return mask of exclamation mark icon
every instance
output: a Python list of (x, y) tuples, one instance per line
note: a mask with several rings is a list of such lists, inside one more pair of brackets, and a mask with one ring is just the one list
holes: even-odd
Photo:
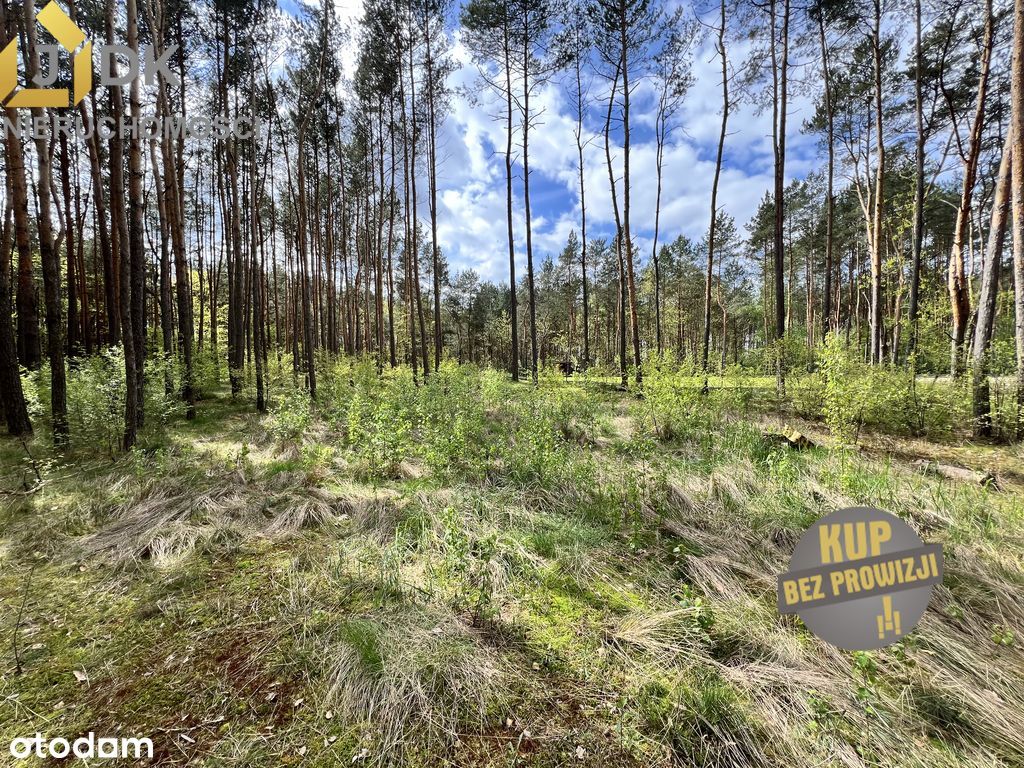
[(883, 596), (883, 613), (876, 617), (878, 629), (878, 637), (880, 640), (886, 637), (887, 633), (891, 632), (896, 636), (901, 636), (900, 612), (892, 610), (892, 601), (890, 596)]

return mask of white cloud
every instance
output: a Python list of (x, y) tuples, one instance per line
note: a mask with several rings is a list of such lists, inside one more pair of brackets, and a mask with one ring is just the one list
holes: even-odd
[[(508, 282), (507, 247), (504, 102), (486, 89), (456, 30), (452, 54), (457, 64), (447, 83), (455, 92), (450, 113), (439, 130), (438, 199), (438, 239), (454, 271), (472, 267), (485, 279)], [(721, 71), (711, 42), (705, 42), (693, 58), (694, 80), (665, 148), (659, 242), (669, 242), (681, 233), (698, 240), (708, 227), (711, 186), (721, 118)], [(570, 231), (579, 227), (580, 212), (574, 108), (560, 82), (550, 82), (537, 93), (530, 103), (537, 122), (529, 134), (535, 260), (560, 251)], [(753, 105), (741, 104), (731, 113), (719, 197), (722, 207), (744, 226), (772, 183), (771, 113), (758, 114)], [(641, 83), (634, 95), (631, 165), (631, 214), (633, 234), (646, 260), (653, 236), (656, 193), (653, 90)], [(594, 235), (608, 235), (615, 229), (602, 132), (606, 106), (607, 83), (595, 75), (584, 130), (588, 231)], [(794, 96), (789, 114), (787, 177), (803, 176), (811, 169), (816, 151), (813, 138), (800, 136), (800, 125), (811, 109), (810, 97)], [(521, 139), (517, 115), (514, 142), (514, 226), (519, 277), (525, 274), (525, 218), (522, 201)], [(621, 201), (623, 148), (618, 135), (610, 148)], [(334, 0), (344, 19), (356, 19), (361, 14), (362, 0)], [(426, 221), (430, 211), (425, 174), (421, 174), (420, 215)], [(730, 56), (737, 62), (747, 55), (750, 43), (735, 44)], [(620, 134), (616, 109), (612, 133)]]

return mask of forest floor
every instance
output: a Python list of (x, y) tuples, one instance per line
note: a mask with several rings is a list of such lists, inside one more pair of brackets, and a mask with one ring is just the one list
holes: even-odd
[[(358, 371), (323, 382), (319, 408), (309, 411), (299, 393), (279, 392), (268, 416), (222, 393), (205, 398), (193, 423), (175, 417), (143, 449), (113, 459), (82, 451), (57, 459), (43, 445), (0, 438), (0, 749), (21, 736), (115, 735), (152, 737), (158, 765), (251, 766), (417, 765), (484, 766), (1020, 766), (1024, 756), (1024, 491), (1011, 472), (1024, 465), (1022, 449), (864, 434), (864, 450), (831, 448), (822, 426), (724, 396), (640, 399), (600, 383), (513, 385), (498, 374), (448, 370), (427, 387), (412, 388), (404, 371), (378, 384)], [(891, 647), (871, 653), (839, 652), (775, 609), (775, 585), (801, 532), (823, 514), (854, 504), (891, 510), (945, 549), (946, 572), (918, 629)], [(1000, 489), (924, 475), (909, 462), (918, 456), (1000, 473)], [(762, 433), (797, 426), (820, 445), (800, 452), (773, 445)]]

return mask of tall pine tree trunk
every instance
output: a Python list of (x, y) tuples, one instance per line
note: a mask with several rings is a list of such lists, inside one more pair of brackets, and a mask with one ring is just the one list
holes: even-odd
[(577, 149), (581, 215), (581, 256), (583, 331), (583, 368), (589, 367), (591, 361), (590, 346), (590, 327), (587, 252), (588, 248), (584, 161), (583, 124), (584, 109), (582, 85), (582, 71), (583, 67), (581, 30), (578, 18), (573, 28), (575, 50), (577, 54), (574, 58), (574, 69), (576, 82), (577, 120), (575, 134)]
[(623, 100), (622, 111), (624, 152), (623, 167), (623, 224), (625, 259), (634, 365), (636, 369), (635, 377), (638, 385), (642, 383), (642, 367), (637, 304), (637, 295), (631, 233), (631, 189), (630, 166), (631, 142), (630, 115), (629, 49), (627, 33), (628, 27), (627, 15), (629, 3), (623, 0), (619, 7), (621, 55), (621, 73), (623, 81)]
[(530, 92), (530, 67), (531, 53), (529, 49), (530, 35), (529, 26), (529, 12), (525, 12), (524, 17), (527, 26), (523, 33), (523, 100), (522, 104), (523, 118), (522, 126), (523, 138), (523, 181), (528, 284), (531, 351), (531, 370), (532, 380), (535, 386), (538, 382), (538, 337), (537, 333), (535, 277), (533, 256), (532, 223), (530, 196), (529, 145), (529, 132), (531, 119), (529, 106)]
[(771, 1), (771, 53), (773, 68), (774, 187), (774, 234), (773, 241), (775, 316), (776, 369), (778, 390), (781, 394), (785, 388), (785, 354), (783, 348), (783, 341), (786, 331), (786, 302), (784, 260), (786, 131), (788, 107), (788, 87), (790, 0), (783, 0), (783, 12), (780, 39), (776, 38), (777, 11), (776, 0)]
[(1024, 0), (1014, 0), (1014, 29), (1011, 77), (1011, 123), (1010, 132), (1013, 137), (1013, 145), (1011, 165), (1013, 228), (1015, 332), (1017, 359), (1016, 386), (1017, 411), (1016, 428), (1018, 439), (1024, 438), (1024, 160), (1024, 114)]
[(508, 4), (503, 9), (503, 50), (506, 104), (506, 141), (505, 164), (506, 188), (506, 208), (508, 243), (510, 286), (511, 360), (512, 381), (519, 381), (520, 372), (517, 285), (515, 261), (515, 245), (513, 227), (512, 149), (513, 145), (513, 98), (511, 76), (511, 34)]
[(834, 123), (835, 113), (833, 102), (832, 82), (830, 56), (826, 32), (825, 15), (823, 11), (819, 11), (819, 31), (822, 60), (824, 93), (826, 116), (827, 169), (826, 176), (826, 199), (825, 266), (822, 317), (822, 333), (823, 337), (833, 330), (832, 284), (833, 272), (834, 219), (835, 205), (834, 183), (835, 161), (835, 136)]
[[(146, 336), (145, 331), (145, 301), (144, 200), (141, 138), (136, 134), (129, 139), (129, 193), (128, 198), (131, 214), (129, 234), (131, 301), (130, 309), (134, 351), (136, 359), (137, 425), (140, 429), (144, 423), (144, 373)], [(139, 40), (137, 0), (127, 0), (127, 41), (129, 47), (139, 55)], [(134, 124), (139, 125), (141, 121), (141, 89), (138, 77), (131, 82), (129, 102), (131, 116)]]
[[(21, 156), (20, 141), (13, 131), (5, 130), (5, 181), (6, 203), (4, 213), (2, 237), (0, 241), (0, 406), (9, 434), (17, 436), (32, 433), (32, 428), (23, 391), (17, 354), (11, 299), (11, 268), (12, 242), (15, 236), (15, 167)], [(6, 46), (10, 40), (6, 4), (0, 0), (0, 45)], [(16, 110), (5, 109), (4, 114), (12, 122), (17, 119)], [(21, 183), (24, 184), (24, 169), (21, 165)], [(18, 158), (13, 157), (16, 151)]]
[(925, 188), (924, 172), (925, 154), (925, 131), (923, 111), (923, 86), (922, 82), (923, 60), (921, 0), (915, 0), (915, 100), (914, 107), (916, 132), (915, 137), (915, 170), (914, 221), (912, 251), (912, 267), (909, 308), (910, 337), (909, 352), (912, 356), (917, 350), (920, 280), (924, 232), (924, 210)]
[[(720, 7), (720, 25), (718, 35), (717, 47), (721, 62), (723, 104), (721, 125), (711, 195), (711, 209), (708, 242), (708, 249), (706, 269), (703, 341), (701, 363), (704, 380), (703, 389), (706, 394), (709, 388), (708, 369), (711, 335), (711, 314), (712, 286), (717, 224), (717, 206), (718, 192), (729, 113), (728, 69), (726, 43), (726, 1), (722, 0)], [(724, 340), (724, 323), (725, 311), (723, 306), (723, 372), (725, 351)]]
[(990, 387), (987, 368), (989, 349), (992, 338), (998, 297), (998, 280), (1009, 213), (1013, 138), (1012, 129), (1005, 139), (994, 196), (981, 288), (978, 303), (978, 313), (972, 348), (972, 380), (974, 427), (975, 434), (979, 436), (990, 436), (992, 432), (992, 422), (990, 410)]
[(435, 64), (432, 57), (432, 45), (430, 23), (431, 11), (428, 7), (424, 15), (424, 33), (426, 44), (427, 102), (428, 110), (428, 159), (431, 230), (431, 245), (433, 270), (434, 324), (435, 370), (440, 367), (442, 352), (441, 303), (441, 284), (438, 236), (437, 195), (436, 97)]
[[(40, 256), (42, 266), (46, 315), (47, 353), (50, 366), (51, 384), (50, 402), (54, 443), (61, 448), (68, 443), (68, 435), (66, 379), (62, 319), (62, 305), (60, 293), (60, 262), (53, 236), (51, 216), (52, 172), (49, 140), (37, 133), (35, 140), (38, 173), (37, 188), (37, 226)], [(27, 71), (35, 73), (41, 72), (37, 41), (34, 0), (27, 0), (24, 6), (24, 18), (28, 42)], [(43, 108), (34, 107), (30, 110), (34, 120), (47, 120)]]
[(59, 138), (61, 170), (60, 174), (64, 212), (64, 220), (66, 259), (66, 272), (65, 276), (67, 311), (66, 333), (67, 353), (71, 358), (80, 354), (81, 337), (80, 320), (78, 308), (78, 289), (76, 271), (77, 262), (76, 241), (77, 222), (73, 212), (72, 195), (71, 162), (67, 134), (61, 131)]
[(963, 159), (964, 170), (960, 200), (954, 228), (952, 250), (948, 267), (947, 284), (953, 319), (950, 369), (952, 378), (960, 377), (964, 371), (964, 348), (970, 315), (971, 293), (966, 274), (964, 254), (965, 240), (969, 238), (969, 227), (972, 208), (973, 192), (976, 181), (985, 113), (986, 99), (994, 32), (993, 5), (992, 0), (986, 0), (985, 28), (982, 45), (982, 54), (975, 111), (966, 155)]
[(870, 326), (871, 332), (870, 359), (873, 364), (882, 363), (883, 349), (882, 264), (884, 205), (885, 152), (883, 128), (882, 33), (882, 11), (881, 0), (874, 0), (874, 25), (871, 39), (874, 70), (874, 114), (876, 134), (876, 173), (873, 197), (871, 251), (871, 299), (870, 303), (871, 319)]

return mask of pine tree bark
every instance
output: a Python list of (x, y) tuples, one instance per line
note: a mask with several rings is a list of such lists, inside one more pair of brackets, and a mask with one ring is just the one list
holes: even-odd
[[(14, 151), (21, 158), (20, 142), (12, 131), (4, 130), (7, 138), (4, 144), (6, 163), (5, 185), (6, 197), (2, 235), (0, 239), (0, 411), (7, 425), (8, 433), (14, 436), (31, 434), (32, 428), (23, 391), (17, 354), (15, 333), (12, 318), (11, 288), (12, 246), (15, 235), (15, 176), (14, 171), (17, 159), (13, 157)], [(0, 1), (0, 44), (6, 46), (10, 39), (6, 3)], [(12, 121), (17, 119), (15, 110), (5, 109), (5, 116)], [(24, 182), (24, 170), (22, 165), (21, 171), (22, 183)]]
[(401, 48), (401, 39), (396, 32), (396, 46), (399, 51), (399, 99), (401, 103), (402, 148), (403, 154), (403, 202), (404, 214), (403, 221), (404, 229), (403, 248), (405, 265), (403, 270), (404, 300), (406, 307), (406, 325), (409, 336), (409, 352), (414, 384), (418, 381), (418, 359), (413, 280), (413, 235), (415, 217), (411, 203), (411, 186), (410, 145), (413, 135), (410, 128), (409, 107), (406, 98), (404, 52)]
[(630, 114), (629, 49), (627, 12), (630, 4), (624, 0), (620, 0), (619, 9), (621, 56), (621, 73), (623, 84), (622, 120), (623, 124), (623, 224), (625, 259), (627, 279), (631, 332), (636, 384), (642, 384), (642, 367), (635, 273), (631, 232), (631, 187), (630, 166), (631, 144)]
[(883, 247), (884, 187), (886, 155), (884, 143), (883, 120), (882, 41), (882, 9), (881, 0), (874, 0), (874, 26), (871, 40), (874, 72), (874, 102), (876, 138), (876, 175), (874, 185), (872, 216), (871, 259), (871, 300), (870, 304), (871, 318), (870, 326), (871, 332), (870, 359), (873, 364), (881, 364), (883, 356), (882, 253)]
[(67, 310), (66, 335), (67, 353), (69, 357), (74, 357), (81, 353), (81, 330), (79, 324), (76, 267), (77, 263), (76, 240), (77, 223), (73, 211), (72, 198), (71, 165), (67, 134), (62, 131), (59, 136), (61, 167), (60, 173), (62, 194), (66, 256), (66, 272), (65, 277)]
[(170, 252), (168, 240), (168, 224), (166, 196), (162, 182), (162, 174), (158, 165), (155, 139), (150, 139), (150, 161), (155, 187), (158, 191), (157, 200), (160, 246), (159, 267), (159, 307), (162, 347), (166, 369), (164, 374), (165, 382), (165, 393), (170, 396), (174, 390), (174, 385), (170, 367), (174, 354), (173, 314), (171, 308), (171, 293)]
[(623, 229), (612, 162), (610, 145), (611, 119), (621, 73), (621, 60), (617, 63), (609, 97), (604, 128), (604, 146), (615, 224), (615, 246), (618, 276), (616, 315), (617, 320), (620, 379), (620, 384), (625, 389), (628, 385), (628, 377), (625, 320), (626, 289), (625, 284), (625, 261), (622, 250), (624, 246)]
[[(224, 142), (228, 177), (228, 200), (225, 213), (230, 229), (227, 254), (228, 280), (228, 363), (232, 397), (238, 396), (242, 392), (245, 360), (244, 315), (245, 297), (244, 293), (245, 271), (241, 225), (241, 210), (243, 203), (239, 187), (239, 154), (236, 138), (230, 137)], [(231, 33), (228, 13), (224, 10), (222, 19), (223, 55), (220, 89), (220, 106), (226, 116), (230, 116), (231, 107), (228, 95), (228, 73), (231, 62)]]
[(975, 114), (969, 139), (967, 153), (964, 159), (964, 172), (960, 200), (954, 229), (952, 250), (948, 267), (947, 285), (952, 311), (952, 332), (950, 370), (953, 378), (961, 377), (964, 372), (963, 360), (967, 329), (970, 319), (971, 293), (966, 274), (964, 253), (965, 241), (969, 236), (968, 231), (972, 207), (973, 192), (976, 182), (985, 112), (994, 31), (993, 0), (987, 0), (985, 21)]
[[(137, 395), (136, 417), (138, 429), (144, 425), (144, 366), (146, 355), (145, 310), (145, 293), (144, 200), (141, 138), (136, 132), (129, 139), (129, 189), (128, 200), (131, 213), (129, 232), (129, 268), (131, 297), (130, 310), (134, 352), (136, 360), (135, 372)], [(139, 36), (137, 0), (127, 0), (127, 40), (129, 48), (139, 53)], [(141, 124), (141, 93), (140, 78), (136, 78), (131, 83), (129, 97), (130, 114), (135, 125)]]
[(988, 358), (997, 307), (999, 274), (1009, 214), (1013, 138), (1011, 129), (1005, 140), (995, 188), (990, 225), (978, 305), (978, 313), (972, 347), (972, 380), (974, 431), (976, 436), (992, 436), (992, 415), (990, 411), (990, 384), (988, 374)]
[[(136, 444), (139, 418), (138, 414), (140, 395), (137, 384), (137, 369), (139, 364), (134, 344), (135, 336), (132, 329), (131, 304), (131, 269), (127, 215), (125, 207), (124, 160), (123, 142), (119, 130), (113, 130), (109, 138), (110, 152), (110, 210), (113, 223), (112, 232), (112, 248), (115, 255), (115, 273), (118, 316), (125, 366), (125, 420), (122, 447), (128, 451)], [(111, 115), (116, 125), (121, 125), (124, 111), (122, 90), (119, 85), (109, 87)], [(106, 41), (109, 46), (115, 44), (115, 9), (113, 0), (107, 0), (105, 9), (106, 25)]]
[(583, 368), (589, 367), (591, 361), (590, 344), (590, 327), (588, 274), (587, 259), (587, 225), (585, 183), (584, 150), (583, 134), (584, 98), (582, 77), (584, 49), (581, 27), (581, 21), (578, 17), (573, 24), (573, 42), (574, 50), (573, 63), (576, 85), (576, 120), (575, 138), (577, 147), (579, 184), (581, 215), (581, 254), (583, 337)]
[[(664, 151), (667, 134), (667, 117), (664, 109), (664, 92), (657, 111), (655, 122), (656, 154), (656, 182), (655, 217), (651, 256), (651, 262), (654, 271), (655, 337), (655, 347), (658, 354), (662, 354), (663, 348), (662, 335), (661, 288), (662, 280), (660, 260), (658, 254), (658, 242), (660, 226), (660, 212), (663, 187), (663, 169)], [(670, 86), (666, 83), (661, 86), (666, 89)]]
[(825, 246), (825, 268), (823, 294), (822, 323), (822, 337), (835, 330), (833, 325), (832, 294), (833, 262), (835, 197), (834, 190), (835, 160), (835, 112), (833, 100), (830, 54), (826, 32), (825, 13), (820, 8), (818, 12), (820, 46), (821, 50), (826, 121), (827, 158), (825, 215), (826, 221)]
[[(184, 147), (181, 133), (176, 143), (172, 143), (169, 133), (164, 132), (161, 141), (161, 154), (163, 158), (166, 217), (173, 254), (175, 280), (174, 285), (177, 321), (177, 348), (182, 364), (181, 397), (185, 405), (185, 420), (192, 420), (196, 417), (194, 375), (194, 325), (191, 271), (186, 252), (184, 196)], [(161, 55), (166, 49), (166, 18), (163, 2), (155, 0), (151, 14), (151, 27), (155, 30), (157, 54)], [(179, 49), (179, 75), (181, 86), (178, 117), (184, 120), (186, 116), (184, 65), (180, 58), (183, 45), (180, 16), (176, 27)], [(167, 117), (171, 116), (171, 99), (165, 80), (161, 77), (159, 82), (158, 97), (160, 111)], [(154, 171), (155, 178), (160, 176)], [(170, 307), (169, 292), (167, 298)]]
[(923, 65), (922, 22), (922, 0), (915, 0), (915, 100), (914, 107), (916, 132), (915, 137), (915, 170), (914, 221), (912, 251), (912, 268), (908, 317), (910, 328), (909, 356), (914, 355), (917, 349), (918, 331), (919, 299), (924, 233), (924, 212), (925, 190), (924, 170), (926, 141), (923, 112), (923, 88), (922, 79)]
[[(250, 159), (249, 180), (250, 202), (250, 230), (249, 255), (250, 259), (251, 325), (253, 340), (253, 352), (256, 382), (256, 407), (259, 414), (267, 411), (264, 376), (264, 353), (265, 339), (264, 335), (263, 282), (263, 276), (258, 255), (259, 249), (260, 201), (262, 186), (258, 179), (256, 155), (258, 145), (253, 138)], [(255, 95), (255, 86), (254, 81), (251, 85), (251, 92)], [(269, 158), (264, 158), (263, 167), (267, 166)]]
[(8, 201), (5, 208), (3, 232), (0, 242), (0, 418), (6, 422), (9, 435), (17, 436), (31, 434), (32, 428), (23, 391), (16, 351), (16, 344), (12, 320), (11, 287), (10, 283), (13, 230), (13, 206), (10, 195), (10, 185), (7, 184)]
[(782, 347), (786, 331), (786, 303), (784, 266), (785, 188), (786, 132), (788, 108), (789, 33), (790, 13), (790, 0), (783, 0), (783, 12), (780, 39), (776, 38), (777, 11), (776, 0), (771, 0), (771, 54), (773, 69), (774, 197), (774, 226), (773, 249), (774, 270), (776, 362), (777, 386), (781, 394), (785, 388), (785, 355)]
[[(721, 63), (723, 104), (721, 125), (711, 195), (711, 207), (705, 280), (705, 295), (703, 341), (701, 361), (702, 371), (704, 375), (703, 391), (707, 393), (709, 389), (708, 367), (711, 338), (711, 310), (713, 273), (717, 228), (717, 207), (718, 192), (729, 114), (728, 68), (726, 42), (726, 1), (722, 0), (720, 7), (720, 24), (718, 33), (717, 48)], [(725, 310), (723, 305), (723, 362), (725, 353), (724, 336)]]
[(442, 351), (441, 304), (441, 285), (438, 234), (437, 198), (436, 93), (436, 82), (435, 63), (433, 59), (430, 21), (432, 11), (428, 8), (424, 14), (424, 32), (426, 47), (426, 57), (425, 66), (427, 78), (428, 136), (428, 164), (431, 228), (431, 244), (433, 271), (434, 317), (434, 369), (440, 368)]
[(528, 10), (523, 13), (524, 28), (522, 33), (523, 45), (523, 94), (522, 109), (523, 119), (522, 123), (523, 143), (523, 181), (528, 287), (531, 349), (531, 373), (533, 384), (537, 385), (539, 380), (538, 359), (539, 355), (536, 313), (536, 294), (532, 234), (532, 215), (530, 197), (529, 140), (529, 132), (531, 119), (529, 103), (530, 95), (530, 71), (531, 53), (529, 49), (531, 38), (529, 24), (530, 15)]
[[(37, 370), (41, 363), (41, 343), (39, 319), (38, 293), (34, 276), (28, 206), (28, 189), (24, 156), (24, 149), (20, 136), (13, 131), (4, 131), (7, 135), (8, 155), (8, 174), (13, 178), (12, 193), (14, 204), (15, 240), (18, 253), (18, 277), (15, 301), (17, 310), (17, 355), (21, 365), (29, 370)], [(17, 110), (5, 108), (5, 113), (12, 124), (19, 119)], [(18, 34), (12, 29), (12, 35)], [(12, 27), (16, 24), (11, 20)]]
[(509, 6), (505, 4), (502, 18), (503, 24), (502, 31), (503, 57), (505, 80), (506, 112), (506, 141), (505, 164), (506, 188), (506, 207), (508, 242), (510, 285), (511, 357), (511, 372), (513, 381), (518, 382), (520, 377), (518, 309), (516, 269), (515, 264), (515, 245), (513, 227), (512, 151), (513, 145), (513, 97), (511, 77), (511, 34), (509, 12)]
[(395, 368), (397, 364), (397, 344), (395, 324), (394, 303), (395, 286), (393, 256), (395, 241), (395, 223), (397, 202), (396, 171), (397, 157), (396, 152), (394, 106), (394, 99), (392, 95), (389, 99), (389, 123), (388, 127), (390, 146), (390, 178), (388, 206), (387, 270), (387, 302), (389, 341), (389, 360), (391, 368)]
[[(50, 140), (36, 133), (35, 140), (38, 173), (37, 190), (37, 227), (41, 265), (42, 265), (46, 314), (47, 350), (51, 379), (51, 414), (54, 443), (60, 448), (65, 447), (69, 440), (67, 409), (66, 378), (62, 320), (62, 305), (60, 293), (60, 262), (54, 240), (51, 217), (52, 176)], [(34, 0), (27, 0), (24, 5), (26, 35), (28, 42), (27, 72), (40, 73), (40, 61), (38, 52)], [(32, 107), (31, 112), (34, 120), (46, 120), (43, 108)]]
[(410, 112), (413, 117), (410, 138), (410, 159), (412, 248), (411, 252), (412, 278), (412, 291), (415, 308), (415, 319), (418, 319), (421, 358), (424, 380), (430, 375), (430, 362), (422, 297), (420, 266), (418, 212), (417, 155), (418, 131), (416, 124), (416, 84), (414, 50), (414, 31), (410, 11), (409, 22), (410, 43), (408, 52), (410, 93)]
[[(298, 254), (301, 271), (304, 350), (308, 390), (313, 401), (317, 397), (312, 306), (310, 291), (310, 270), (307, 231), (308, 210), (306, 188), (304, 142), (313, 111), (307, 111), (299, 124), (297, 135), (297, 169), (298, 207), (297, 212)], [(313, 104), (321, 97), (324, 84), (324, 60), (327, 32), (326, 21), (323, 32), (323, 44), (315, 88), (310, 100)]]
[[(9, 201), (13, 208), (14, 239), (18, 254), (17, 288), (15, 302), (18, 316), (14, 362), (14, 370), (18, 373), (19, 365), (33, 371), (39, 367), (41, 354), (36, 290), (32, 270), (32, 251), (31, 247), (26, 174), (23, 145), (19, 133), (5, 129), (6, 178), (10, 191)], [(0, 2), (0, 10), (4, 15), (2, 27), (6, 42), (16, 37), (18, 25), (16, 17), (7, 15), (7, 2)], [(4, 113), (8, 121), (15, 125), (19, 118), (17, 110), (5, 107)]]
[(1013, 229), (1013, 253), (1015, 325), (1015, 340), (1017, 357), (1016, 390), (1017, 411), (1016, 428), (1018, 439), (1024, 438), (1024, 160), (1024, 79), (1024, 0), (1014, 0), (1014, 30), (1011, 72), (1011, 124), (1010, 131), (1013, 136), (1011, 166)]

